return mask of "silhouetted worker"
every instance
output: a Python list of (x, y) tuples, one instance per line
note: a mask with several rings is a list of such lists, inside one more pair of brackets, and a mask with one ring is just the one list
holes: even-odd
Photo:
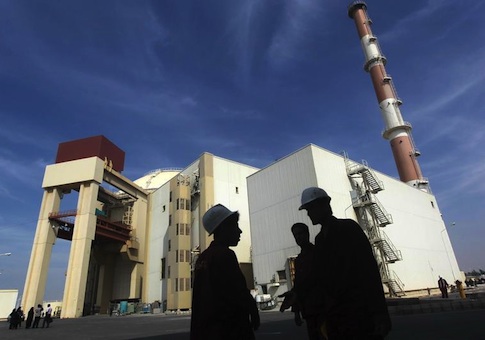
[[(322, 332), (329, 340), (338, 339), (383, 339), (389, 332), (391, 328), (391, 322), (387, 307), (379, 270), (370, 244), (360, 225), (351, 219), (338, 219), (334, 217), (330, 204), (331, 199), (323, 189), (316, 187), (306, 188), (302, 193), (300, 210), (305, 209), (309, 217), (314, 225), (321, 224), (321, 230), (315, 238), (315, 251), (314, 266), (318, 283), (321, 287), (323, 295), (320, 319), (323, 324), (321, 328)], [(339, 280), (344, 275), (351, 275), (357, 280)]]
[(315, 272), (313, 267), (314, 249), (314, 245), (310, 242), (310, 238), (308, 226), (303, 223), (295, 223), (291, 229), (296, 242), (302, 250), (295, 260), (295, 273), (294, 284), (292, 290), (279, 296), (285, 298), (281, 306), (280, 311), (282, 312), (291, 306), (292, 310), (295, 314), (295, 322), (299, 327), (302, 323), (300, 315), (305, 319), (307, 328), (308, 338), (311, 340), (318, 340), (322, 339), (319, 330), (319, 326), (318, 317), (320, 310), (317, 296), (320, 295), (320, 289), (315, 279)]
[(254, 339), (254, 330), (259, 329), (260, 321), (256, 303), (246, 286), (246, 282), (235, 254), (229, 247), (239, 244), (241, 230), (238, 225), (239, 213), (231, 211), (221, 204), (217, 204), (208, 210), (203, 217), (203, 226), (210, 235), (214, 234), (214, 239), (208, 248), (200, 254), (195, 265), (193, 289), (190, 339), (195, 340), (203, 339), (218, 340), (245, 340)]
[(442, 296), (442, 298), (448, 298), (448, 286), (449, 286), (446, 280), (440, 276), (439, 275), (438, 286), (441, 292)]

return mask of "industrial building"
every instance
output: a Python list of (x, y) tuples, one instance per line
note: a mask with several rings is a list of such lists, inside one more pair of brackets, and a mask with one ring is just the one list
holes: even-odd
[[(256, 285), (276, 287), (282, 292), (291, 288), (291, 264), (299, 251), (290, 229), (293, 223), (304, 222), (309, 226), (312, 241), (321, 226), (313, 226), (305, 211), (298, 211), (302, 189), (312, 186), (324, 188), (332, 199), (331, 204), (335, 217), (357, 220), (366, 233), (372, 245), (388, 295), (393, 296), (411, 295), (435, 286), (439, 275), (449, 278), (462, 278), (436, 199), (430, 192), (421, 190), (374, 170), (365, 163), (352, 161), (345, 155), (339, 155), (314, 145), (308, 145), (248, 177), (248, 184), (254, 278)], [(343, 273), (331, 280), (356, 280), (356, 286), (359, 278), (352, 277), (352, 273)]]
[[(422, 175), (417, 159), (420, 154), (414, 144), (411, 125), (403, 120), (400, 109), (402, 103), (385, 68), (386, 60), (370, 28), (372, 21), (368, 18), (366, 3), (355, 0), (348, 8), (348, 16), (354, 20), (365, 57), (364, 70), (370, 74), (385, 127), (383, 136), (390, 143), (400, 180), (374, 170), (365, 161), (359, 162), (350, 159), (347, 154), (336, 154), (315, 145), (310, 144), (261, 169), (205, 153), (185, 168), (155, 170), (134, 181), (122, 176), (125, 152), (102, 135), (59, 144), (55, 164), (47, 165), (42, 186), (44, 190), (21, 306), (27, 307), (42, 303), (52, 249), (57, 238), (71, 240), (61, 317), (77, 317), (95, 312), (106, 313), (113, 301), (159, 302), (163, 309), (176, 311), (191, 309), (192, 266), (198, 254), (207, 248), (211, 241), (201, 224), (203, 213), (219, 202), (240, 213), (241, 240), (235, 250), (249, 288), (257, 287), (265, 292), (291, 289), (292, 262), (299, 251), (289, 228), (296, 222), (311, 223), (305, 213), (298, 210), (301, 191), (310, 186), (323, 187), (333, 199), (331, 203), (335, 217), (353, 219), (359, 222), (372, 246), (388, 296), (412, 295), (436, 286), (438, 276), (457, 279), (462, 277), (435, 197), (432, 193), (427, 179)], [(78, 192), (77, 209), (61, 210), (63, 196)], [(341, 273), (335, 280), (359, 280), (350, 273)], [(312, 240), (319, 228), (310, 226)]]
[[(253, 284), (250, 254), (250, 233), (246, 178), (258, 169), (205, 153), (185, 169), (169, 169), (152, 171), (136, 181), (132, 181), (120, 174), (124, 167), (124, 152), (102, 135), (59, 144), (56, 163), (47, 166), (42, 185), (44, 192), (23, 295), (22, 306), (34, 306), (43, 301), (48, 269), (53, 247), (57, 238), (71, 240), (71, 246), (65, 284), (61, 317), (77, 317), (95, 312), (107, 313), (111, 303), (123, 301), (138, 302), (159, 302), (163, 308), (176, 311), (191, 309), (191, 270), (197, 254), (207, 248), (211, 239), (201, 226), (201, 219), (204, 213), (217, 202), (240, 212), (241, 241), (235, 250), (249, 286)], [(77, 209), (60, 210), (62, 198), (73, 192), (78, 192)]]

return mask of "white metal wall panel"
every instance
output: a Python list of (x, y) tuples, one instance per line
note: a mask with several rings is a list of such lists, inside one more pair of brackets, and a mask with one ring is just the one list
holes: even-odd
[[(309, 223), (305, 211), (298, 211), (302, 188), (317, 185), (313, 162), (312, 146), (309, 145), (261, 170), (248, 178), (248, 185), (252, 240), (253, 266), (255, 280), (259, 283), (264, 284), (270, 282), (277, 270), (284, 270), (287, 257), (298, 254), (299, 249), (296, 245), (290, 229), (292, 224), (299, 222)], [(311, 228), (311, 238), (315, 236), (315, 228)]]
[(458, 265), (435, 196), (409, 186), (399, 181), (378, 173), (379, 178), (383, 181), (386, 189), (378, 194), (378, 198), (387, 211), (392, 215), (393, 223), (384, 229), (396, 248), (402, 252), (403, 260), (389, 267), (394, 270), (405, 285), (406, 290), (420, 289), (437, 286), (438, 276), (442, 276), (450, 283), (458, 279), (462, 279)]
[(220, 203), (224, 205), (230, 209), (239, 211), (240, 216), (239, 221), (239, 226), (242, 231), (241, 238), (238, 246), (233, 248), (237, 256), (239, 262), (247, 263), (251, 262), (251, 234), (249, 220), (249, 213), (247, 187), (246, 178), (259, 169), (225, 159), (214, 156), (213, 160), (214, 178), (214, 196), (215, 204)]
[[(168, 250), (168, 233), (169, 211), (169, 199), (170, 185), (167, 183), (148, 197), (151, 201), (149, 215), (150, 213), (147, 257), (146, 270), (146, 278), (147, 302), (162, 301), (166, 298), (167, 279), (161, 279), (161, 258), (167, 258)], [(164, 272), (167, 273), (167, 267)]]

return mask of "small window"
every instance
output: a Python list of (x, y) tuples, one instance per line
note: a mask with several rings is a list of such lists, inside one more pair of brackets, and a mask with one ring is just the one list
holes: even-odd
[(188, 199), (186, 199), (186, 210), (190, 210), (189, 211), (192, 209), (190, 207), (191, 203), (190, 205), (190, 200)]
[(184, 286), (185, 281), (184, 278), (180, 278), (180, 282), (179, 287), (180, 287), (180, 291), (185, 291)]
[(178, 292), (179, 290), (179, 282), (178, 278), (175, 278), (175, 291)]
[(165, 274), (166, 276), (165, 269), (165, 264), (166, 260), (167, 259), (163, 258), (161, 260), (161, 279), (165, 279)]
[(186, 225), (182, 223), (181, 225), (180, 223), (180, 230), (179, 228), (180, 234), (180, 235), (184, 235), (185, 229), (184, 225)]
[(163, 205), (162, 210), (162, 212), (165, 212), (166, 211), (166, 207), (167, 206)]
[(171, 226), (172, 224), (172, 215), (169, 215), (169, 221), (168, 225)]
[(180, 251), (176, 250), (176, 257), (175, 255), (176, 259), (176, 263), (180, 262), (178, 261), (179, 257), (179, 252)]
[(434, 209), (435, 207), (433, 200), (432, 202), (431, 200), (431, 205)]
[(189, 264), (191, 262), (190, 255), (191, 255), (189, 250), (186, 250), (186, 260)]
[(186, 262), (184, 261), (184, 257), (185, 253), (184, 250), (180, 250), (179, 252), (180, 256), (180, 262)]
[(189, 224), (185, 224), (186, 230), (185, 235), (190, 235), (190, 225)]
[(170, 191), (169, 196), (169, 202), (172, 202), (172, 191)]
[(235, 190), (236, 194), (239, 194), (239, 188), (237, 187), (235, 187)]
[(177, 223), (176, 226), (176, 235), (179, 235), (179, 223)]
[(167, 266), (167, 278), (170, 278), (170, 271), (171, 267), (169, 266)]
[(171, 241), (169, 238), (168, 243), (168, 251), (171, 251)]
[(186, 290), (189, 291), (191, 287), (191, 283), (189, 278), (187, 278), (185, 279), (186, 283), (185, 281)]
[(281, 281), (285, 281), (286, 279), (286, 271), (284, 270), (279, 270), (278, 272), (277, 270), (278, 279)]

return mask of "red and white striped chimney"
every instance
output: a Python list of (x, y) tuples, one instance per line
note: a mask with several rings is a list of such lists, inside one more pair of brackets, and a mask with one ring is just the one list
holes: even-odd
[(364, 66), (365, 71), (370, 73), (371, 78), (376, 95), (379, 104), (382, 117), (385, 123), (385, 129), (382, 136), (386, 139), (389, 140), (401, 182), (402, 181), (417, 188), (429, 191), (428, 181), (423, 178), (416, 156), (421, 155), (414, 145), (411, 132), (412, 128), (410, 124), (404, 121), (401, 115), (400, 108), (402, 102), (398, 97), (391, 78), (386, 72), (385, 67), (387, 60), (382, 54), (376, 37), (372, 34), (371, 27), (372, 22), (367, 15), (367, 4), (363, 1), (353, 1), (348, 8), (348, 14), (350, 18), (354, 20), (366, 60)]

